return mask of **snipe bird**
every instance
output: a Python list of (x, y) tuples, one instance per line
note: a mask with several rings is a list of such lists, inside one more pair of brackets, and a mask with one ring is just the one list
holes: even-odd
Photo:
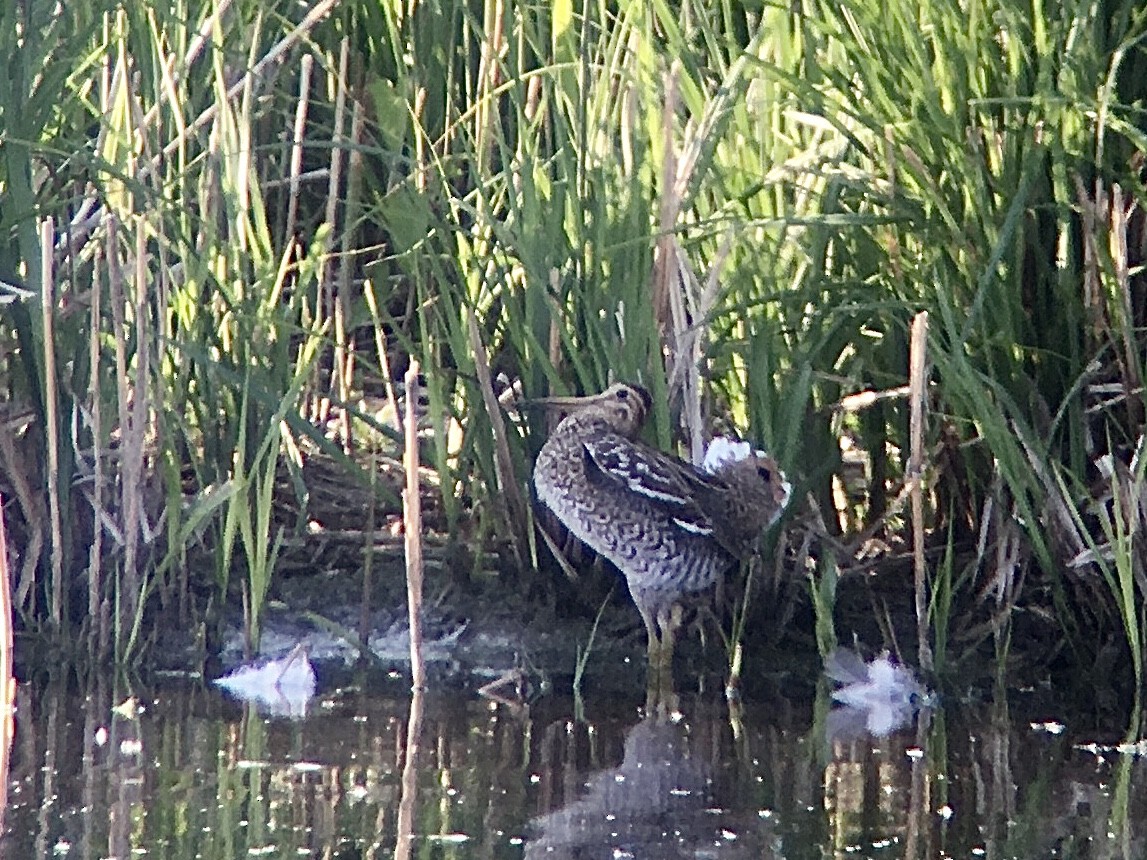
[(707, 590), (734, 564), (751, 553), (758, 537), (780, 514), (790, 495), (790, 486), (774, 460), (762, 452), (733, 453), (711, 458), (702, 469), (641, 443), (636, 438), (652, 404), (649, 391), (635, 384), (616, 383), (600, 394), (581, 398), (548, 398), (541, 402), (563, 408), (567, 413), (541, 449), (533, 471), (538, 497), (576, 537), (614, 564), (624, 576), (647, 632), (650, 672), (669, 673), (677, 631), (681, 622), (680, 604), (684, 597)]

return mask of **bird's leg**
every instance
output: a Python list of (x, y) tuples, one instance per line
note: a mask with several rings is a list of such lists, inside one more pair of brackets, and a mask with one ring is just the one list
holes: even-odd
[(660, 614), (655, 618), (653, 613), (642, 607), (640, 611), (647, 630), (648, 646), (646, 715), (662, 714), (676, 710), (676, 699), (671, 671), (672, 663), (673, 642), (671, 634), (667, 639), (666, 631), (670, 629), (664, 626)]
[(653, 675), (660, 662), (661, 649), (662, 644), (654, 617), (650, 610), (639, 604), (638, 608), (645, 626), (647, 634), (647, 646), (648, 668), (650, 682), (652, 682)]
[(683, 611), (680, 605), (674, 604), (660, 610), (657, 617), (657, 625), (660, 631), (661, 643), (660, 657), (661, 668), (671, 674), (673, 657), (677, 635), (682, 625)]
[[(650, 643), (649, 662), (647, 680), (647, 694), (646, 709), (648, 714), (663, 714), (673, 712), (677, 707), (677, 699), (675, 691), (672, 670), (673, 655), (676, 635), (681, 623), (681, 609), (677, 606), (659, 608), (656, 618), (656, 627), (649, 626)], [(655, 648), (652, 643), (659, 640), (659, 647)]]

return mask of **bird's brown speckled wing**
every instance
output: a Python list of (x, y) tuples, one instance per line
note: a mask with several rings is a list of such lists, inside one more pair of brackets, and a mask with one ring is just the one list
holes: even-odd
[(679, 527), (694, 534), (709, 535), (713, 534), (713, 526), (709, 518), (695, 502), (697, 484), (700, 480), (689, 465), (616, 434), (606, 434), (584, 442), (589, 462), (605, 479), (662, 509)]

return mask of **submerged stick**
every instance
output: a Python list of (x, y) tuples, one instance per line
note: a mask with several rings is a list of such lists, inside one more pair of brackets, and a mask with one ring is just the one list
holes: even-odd
[(423, 565), (419, 476), (418, 427), (415, 409), (418, 398), (418, 380), (420, 369), (418, 362), (412, 358), (405, 376), (406, 395), (405, 438), (405, 466), (406, 484), (403, 494), (404, 528), (409, 625), (413, 690), (425, 689), (425, 667), (423, 659), (421, 617), (423, 582)]
[(909, 475), (911, 491), (915, 593), (915, 605), (918, 633), (918, 657), (921, 668), (929, 672), (934, 668), (929, 638), (927, 578), (924, 549), (923, 491), (922, 482), (924, 463), (924, 428), (927, 386), (926, 374), (928, 311), (921, 311), (914, 319), (911, 333), (910, 356), (910, 444)]
[(396, 825), (397, 835), (394, 856), (395, 860), (410, 860), (415, 836), (415, 803), (418, 792), (418, 758), (420, 750), (420, 740), (424, 711), (424, 689), (415, 685), (413, 690), (407, 730)]

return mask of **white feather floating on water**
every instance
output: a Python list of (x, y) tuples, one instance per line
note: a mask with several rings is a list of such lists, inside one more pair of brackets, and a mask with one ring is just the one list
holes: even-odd
[(873, 736), (885, 736), (908, 723), (919, 709), (930, 704), (931, 694), (916, 678), (911, 669), (892, 661), (887, 652), (867, 663), (856, 653), (847, 649), (836, 649), (825, 661), (825, 673), (840, 686), (832, 692), (832, 698), (842, 706), (834, 711), (841, 726), (862, 726)]
[(260, 665), (243, 665), (213, 682), (239, 699), (252, 702), (263, 711), (273, 715), (295, 717), (305, 716), (307, 704), (314, 695), (316, 688), (316, 676), (305, 649), (299, 644), (284, 657), (266, 662)]

